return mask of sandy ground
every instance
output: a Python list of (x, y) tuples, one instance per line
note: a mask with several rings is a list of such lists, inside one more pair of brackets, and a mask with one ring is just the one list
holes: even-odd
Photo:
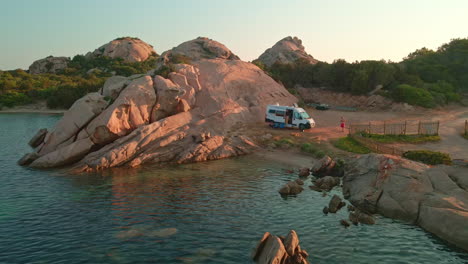
[(392, 144), (404, 150), (425, 149), (450, 153), (453, 159), (461, 159), (468, 160), (468, 141), (461, 136), (464, 128), (464, 123), (468, 118), (468, 107), (461, 107), (451, 107), (441, 110), (428, 110), (416, 112), (366, 112), (362, 111), (356, 112), (345, 112), (330, 110), (324, 111), (320, 111), (313, 109), (307, 109), (307, 111), (316, 121), (317, 127), (307, 131), (306, 133), (310, 133), (318, 137), (322, 140), (327, 140), (344, 136), (348, 133), (342, 132), (339, 126), (340, 117), (344, 117), (348, 124), (353, 123), (366, 123), (376, 121), (402, 121), (407, 120), (436, 121), (440, 121), (440, 131), (441, 141), (432, 143), (414, 144)]

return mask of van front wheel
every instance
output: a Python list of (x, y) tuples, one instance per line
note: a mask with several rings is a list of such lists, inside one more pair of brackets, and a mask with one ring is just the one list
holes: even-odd
[(303, 132), (305, 128), (305, 125), (303, 124), (299, 124), (299, 128), (301, 132)]

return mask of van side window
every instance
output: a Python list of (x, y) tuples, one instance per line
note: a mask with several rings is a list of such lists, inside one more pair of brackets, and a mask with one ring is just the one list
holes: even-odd
[(300, 116), (298, 112), (294, 112), (294, 118), (296, 119), (300, 119)]
[(276, 111), (274, 109), (270, 109), (268, 112), (271, 114), (275, 114)]
[(284, 116), (285, 115), (285, 111), (276, 111), (276, 116)]

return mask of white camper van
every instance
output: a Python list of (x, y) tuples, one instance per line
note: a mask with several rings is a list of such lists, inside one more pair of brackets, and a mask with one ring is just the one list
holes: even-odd
[(294, 106), (267, 105), (265, 121), (271, 123), (272, 127), (278, 128), (289, 127), (296, 127), (301, 130), (308, 129), (315, 127), (315, 122), (307, 113), (304, 109)]

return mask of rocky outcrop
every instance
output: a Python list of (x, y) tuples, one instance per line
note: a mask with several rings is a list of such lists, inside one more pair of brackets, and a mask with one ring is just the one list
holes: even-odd
[(262, 54), (259, 57), (256, 61), (260, 62), (267, 66), (272, 66), (274, 63), (289, 64), (293, 63), (300, 59), (300, 60), (305, 61), (311, 64), (315, 64), (319, 62), (306, 52), (301, 40), (299, 38), (295, 37), (288, 36), (279, 41), (272, 47), (268, 49)]
[(255, 149), (256, 145), (239, 130), (239, 124), (262, 122), (267, 104), (278, 103), (290, 106), (298, 100), (281, 85), (277, 83), (255, 65), (238, 60), (232, 60), (224, 52), (217, 50), (221, 54), (225, 54), (227, 59), (200, 59), (191, 63), (194, 65), (180, 64), (171, 64), (172, 72), (165, 77), (158, 75), (141, 75), (126, 77), (115, 76), (109, 79), (99, 92), (89, 94), (79, 100), (68, 110), (35, 151), (39, 157), (29, 166), (42, 168), (72, 165), (73, 172), (91, 171), (120, 166), (133, 167), (146, 163), (184, 163), (211, 160), (246, 154)]
[(272, 235), (267, 231), (260, 240), (255, 249), (252, 256), (253, 260), (257, 263), (262, 264), (308, 264), (308, 253), (300, 247), (299, 242), (300, 242), (296, 232), (292, 229), (284, 239), (280, 237)]
[(66, 57), (56, 57), (50, 56), (43, 59), (37, 60), (32, 63), (29, 67), (29, 73), (34, 74), (53, 73), (57, 73), (67, 68), (69, 61), (70, 63), (70, 58)]
[(341, 160), (337, 161), (328, 156), (325, 156), (314, 164), (313, 168), (311, 170), (312, 174), (316, 177), (332, 176), (335, 177), (342, 177), (344, 173), (344, 169), (343, 164), (344, 164)]
[(468, 169), (444, 166), (430, 167), (423, 164), (393, 156), (387, 155), (369, 154), (360, 156), (347, 164), (345, 176), (343, 180), (343, 194), (352, 204), (362, 211), (369, 213), (378, 213), (391, 218), (405, 220), (416, 224), (439, 237), (468, 251), (468, 192), (467, 188), (468, 178)]
[(99, 57), (104, 56), (112, 58), (120, 58), (127, 62), (139, 62), (147, 60), (151, 55), (156, 55), (156, 51), (154, 50), (152, 46), (137, 38), (125, 37), (113, 40), (106, 44), (100, 47), (94, 51), (85, 55), (88, 57)]
[(203, 59), (216, 59), (235, 60), (239, 60), (239, 57), (236, 55), (224, 45), (214, 40), (204, 37), (198, 37), (198, 38), (183, 43), (178, 46), (171, 49), (163, 53), (158, 60), (159, 65), (167, 63), (186, 63), (190, 61), (197, 61)]

